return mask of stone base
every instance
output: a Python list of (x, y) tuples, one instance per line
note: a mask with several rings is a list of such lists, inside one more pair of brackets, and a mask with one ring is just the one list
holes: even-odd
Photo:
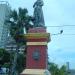
[(19, 75), (51, 75), (49, 71), (46, 69), (26, 69)]

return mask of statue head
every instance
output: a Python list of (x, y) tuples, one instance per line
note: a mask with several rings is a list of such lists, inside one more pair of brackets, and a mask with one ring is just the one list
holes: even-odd
[(44, 1), (42, 0), (36, 0), (42, 2)]
[(39, 1), (43, 1), (41, 0), (36, 0)]
[(43, 6), (44, 4), (43, 0), (37, 0), (37, 2), (38, 4)]
[(43, 0), (37, 0), (37, 2), (43, 2)]
[(42, 0), (38, 0), (36, 1), (40, 1)]

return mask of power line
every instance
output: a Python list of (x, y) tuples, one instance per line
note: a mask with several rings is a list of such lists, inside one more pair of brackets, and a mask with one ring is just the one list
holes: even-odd
[(75, 34), (62, 34), (58, 33), (56, 34), (51, 34), (51, 36), (54, 36), (57, 35), (55, 36), (59, 35), (70, 36), (75, 36)]
[(51, 34), (52, 35), (71, 35), (69, 36), (74, 35), (75, 37), (75, 34), (71, 33), (73, 34), (64, 34), (62, 29), (59, 33)]
[(75, 37), (75, 34), (61, 34), (64, 35), (74, 35)]
[(62, 26), (45, 26), (48, 27), (64, 27)]
[(61, 26), (45, 26), (48, 27), (75, 27), (75, 25), (63, 25)]

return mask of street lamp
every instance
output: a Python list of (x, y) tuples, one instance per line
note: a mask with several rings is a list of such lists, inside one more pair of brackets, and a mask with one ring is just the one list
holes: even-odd
[(62, 31), (61, 29), (59, 33), (51, 34), (54, 35), (59, 35), (63, 33), (63, 29)]

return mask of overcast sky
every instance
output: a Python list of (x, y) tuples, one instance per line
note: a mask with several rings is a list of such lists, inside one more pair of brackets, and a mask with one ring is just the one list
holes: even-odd
[[(51, 33), (51, 41), (48, 45), (48, 48), (49, 60), (56, 63), (60, 65), (63, 64), (67, 63), (65, 62), (70, 62), (70, 68), (75, 68), (75, 26), (72, 25), (75, 25), (75, 0), (44, 0), (44, 4), (43, 9), (45, 21), (46, 26), (61, 26), (59, 27), (47, 27), (47, 32)], [(4, 1), (8, 1), (12, 9), (17, 9), (19, 7), (27, 8), (28, 10), (30, 15), (33, 15), (33, 5), (36, 0), (6, 0)], [(64, 34), (58, 35), (52, 35), (54, 34), (58, 34), (62, 28), (64, 32), (62, 33)], [(67, 25), (69, 26), (60, 27), (63, 25)]]

